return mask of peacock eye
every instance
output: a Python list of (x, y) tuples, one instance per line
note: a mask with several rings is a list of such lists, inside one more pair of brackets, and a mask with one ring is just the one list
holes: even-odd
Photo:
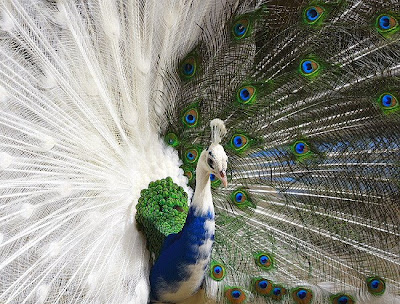
[(185, 154), (185, 158), (186, 162), (192, 164), (197, 162), (199, 154), (197, 150), (193, 148), (186, 150)]
[(307, 157), (312, 154), (312, 152), (309, 145), (306, 141), (300, 140), (298, 141), (296, 141), (292, 146), (292, 150), (295, 156), (299, 158), (302, 158)]
[(299, 287), (298, 287), (291, 292), (292, 297), (295, 302), (295, 303), (302, 304), (308, 304), (312, 302), (313, 294), (311, 290), (305, 288)]
[(248, 142), (248, 140), (246, 136), (242, 134), (235, 134), (234, 136), (233, 134), (231, 141), (233, 146), (235, 150), (239, 151), (243, 149), (247, 146)]
[(199, 59), (194, 53), (192, 53), (182, 60), (179, 67), (179, 73), (182, 79), (184, 80), (188, 80), (192, 78), (196, 75), (198, 69)]
[(307, 23), (312, 24), (316, 23), (321, 17), (324, 13), (324, 9), (318, 6), (313, 6), (315, 7), (310, 7), (305, 10), (305, 16)]
[(171, 132), (169, 133), (165, 136), (165, 142), (170, 146), (175, 147), (179, 145), (179, 143), (180, 143), (178, 138), (176, 134)]
[(244, 291), (239, 288), (235, 287), (236, 288), (230, 288), (225, 290), (225, 296), (231, 304), (232, 303), (239, 304), (245, 302), (246, 298), (246, 294)]
[(343, 294), (337, 294), (332, 297), (332, 303), (335, 304), (354, 304), (355, 302), (353, 298), (349, 295)]
[(208, 157), (207, 162), (210, 167), (210, 168), (214, 169), (214, 162), (210, 157), (209, 159)]
[(248, 19), (247, 18), (243, 18), (241, 19), (236, 21), (233, 26), (232, 29), (234, 37), (234, 38), (238, 40), (246, 37), (248, 32), (249, 32), (249, 27), (250, 23)]
[(236, 98), (239, 103), (244, 104), (251, 104), (255, 102), (256, 100), (256, 89), (254, 86), (248, 85), (249, 86), (245, 86), (238, 89)]
[(302, 154), (307, 153), (309, 149), (308, 148), (307, 144), (303, 142), (299, 142), (295, 144), (295, 150), (297, 154)]
[(211, 270), (211, 272), (210, 274), (211, 278), (217, 281), (221, 281), (225, 276), (225, 267), (220, 263), (212, 262), (210, 270)]
[(395, 108), (398, 106), (398, 102), (396, 97), (393, 95), (389, 93), (386, 93), (380, 96), (380, 102), (382, 106), (385, 110), (390, 110)]
[(270, 255), (266, 253), (262, 252), (258, 252), (254, 257), (255, 257), (255, 261), (258, 266), (265, 270), (270, 270), (273, 266), (273, 261)]
[(282, 287), (284, 286), (276, 285), (278, 286), (274, 286), (273, 291), (272, 289), (271, 297), (275, 300), (280, 300), (286, 293), (286, 288)]
[(385, 291), (386, 285), (385, 287), (385, 282), (382, 278), (378, 277), (371, 277), (367, 279), (367, 284), (368, 290), (371, 294), (376, 295), (382, 295)]
[(300, 63), (302, 73), (307, 76), (311, 75), (315, 73), (319, 70), (319, 66), (317, 62), (313, 60), (309, 59), (305, 59)]
[(195, 108), (189, 108), (184, 114), (182, 120), (185, 127), (195, 127), (198, 123), (199, 113), (197, 109)]
[(272, 283), (266, 279), (262, 278), (260, 278), (254, 282), (254, 286), (258, 294), (264, 295), (268, 295), (271, 292), (272, 288)]
[(397, 26), (397, 20), (393, 17), (389, 15), (382, 15), (377, 18), (377, 22), (378, 26), (381, 31), (389, 31), (393, 29)]

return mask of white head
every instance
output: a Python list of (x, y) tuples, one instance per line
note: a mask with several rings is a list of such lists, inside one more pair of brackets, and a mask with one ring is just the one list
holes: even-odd
[(204, 161), (203, 168), (214, 175), (221, 180), (225, 187), (227, 187), (227, 179), (226, 175), (227, 165), (228, 158), (223, 148), (220, 144), (222, 138), (226, 133), (226, 129), (224, 124), (222, 120), (218, 119), (213, 119), (210, 124), (212, 129), (211, 136), (211, 144), (202, 154), (202, 160)]

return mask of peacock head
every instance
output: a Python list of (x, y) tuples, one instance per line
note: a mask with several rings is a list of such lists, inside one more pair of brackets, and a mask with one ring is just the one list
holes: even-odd
[(210, 122), (211, 128), (211, 145), (203, 152), (201, 156), (203, 163), (203, 168), (210, 174), (214, 174), (217, 178), (221, 180), (224, 186), (227, 187), (227, 178), (226, 174), (228, 158), (223, 147), (220, 143), (222, 138), (226, 133), (226, 129), (223, 121), (219, 119), (215, 119)]

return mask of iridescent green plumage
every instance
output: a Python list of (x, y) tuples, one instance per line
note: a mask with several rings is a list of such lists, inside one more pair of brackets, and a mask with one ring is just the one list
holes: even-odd
[(139, 227), (144, 233), (146, 237), (148, 250), (157, 257), (160, 251), (164, 240), (169, 234), (178, 233), (182, 228), (185, 222), (188, 211), (187, 195), (182, 188), (174, 183), (170, 177), (156, 181), (150, 183), (147, 189), (142, 190), (137, 206), (136, 221)]
[[(398, 30), (399, 3), (392, 1), (379, 3), (375, 1), (301, 1), (295, 2), (274, 0), (254, 6), (247, 3), (236, 7), (226, 23), (219, 28), (221, 40), (208, 49), (203, 40), (196, 49), (201, 60), (202, 72), (195, 80), (182, 82), (178, 113), (200, 100), (198, 114), (202, 121), (193, 128), (182, 129), (179, 135), (186, 147), (199, 146), (207, 147), (208, 131), (204, 123), (215, 117), (223, 118), (228, 130), (224, 146), (229, 155), (229, 188), (213, 187), (213, 197), (216, 213), (216, 229), (213, 260), (224, 264), (224, 278), (214, 280), (210, 271), (205, 290), (220, 303), (239, 303), (243, 300), (249, 303), (331, 303), (343, 301), (366, 303), (375, 299), (391, 299), (400, 289), (400, 275), (398, 247), (400, 231), (397, 203), (400, 185), (398, 150), (400, 145), (399, 86), (400, 38)], [(255, 259), (261, 255), (271, 258), (271, 267), (260, 266)], [(237, 290), (243, 292), (234, 300), (231, 293)], [(180, 149), (180, 156), (184, 163), (186, 150)], [(182, 116), (171, 117), (171, 121), (181, 122)], [(255, 286), (259, 283), (268, 290)]]

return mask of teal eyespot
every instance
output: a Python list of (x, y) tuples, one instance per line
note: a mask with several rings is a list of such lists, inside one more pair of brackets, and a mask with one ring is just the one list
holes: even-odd
[(303, 75), (307, 77), (314, 75), (316, 75), (319, 70), (320, 70), (320, 66), (315, 60), (311, 59), (305, 59), (301, 61), (300, 66), (300, 70)]
[(312, 303), (313, 296), (313, 292), (309, 289), (301, 287), (297, 287), (291, 291), (291, 295), (293, 299), (296, 304), (308, 304)]
[(274, 285), (271, 294), (270, 292), (270, 297), (274, 299), (275, 300), (280, 300), (285, 296), (287, 292), (286, 288), (285, 288), (281, 285)]
[(236, 99), (239, 103), (244, 104), (253, 104), (256, 100), (257, 91), (255, 87), (250, 85), (249, 85), (241, 87), (237, 90)]
[(232, 32), (234, 39), (239, 40), (245, 38), (249, 36), (251, 32), (251, 24), (250, 19), (243, 16), (242, 18), (238, 19), (233, 23), (232, 28)]
[(378, 103), (381, 108), (384, 112), (392, 112), (393, 110), (397, 110), (399, 109), (399, 105), (397, 97), (390, 93), (384, 93), (382, 94), (381, 94), (378, 100)]
[(189, 80), (194, 77), (197, 73), (198, 72), (199, 58), (195, 53), (191, 53), (191, 54), (184, 58), (179, 65), (179, 74), (182, 80)]
[(247, 297), (246, 298), (246, 293), (241, 288), (235, 287), (229, 287), (225, 289), (225, 296), (228, 301), (232, 304), (240, 304), (245, 302)]
[(274, 264), (272, 257), (269, 253), (263, 252), (257, 252), (254, 256), (256, 264), (261, 268), (264, 270), (270, 270), (273, 268)]
[(322, 7), (318, 6), (312, 6), (305, 9), (303, 15), (304, 16), (304, 20), (309, 24), (316, 24), (321, 18), (324, 15), (325, 11)]
[(369, 277), (367, 280), (367, 284), (368, 290), (371, 294), (376, 295), (381, 295), (385, 292), (386, 286), (385, 282), (382, 278), (378, 277)]
[(270, 294), (272, 290), (273, 286), (273, 284), (271, 281), (264, 278), (258, 278), (254, 280), (253, 281), (253, 285), (256, 292), (261, 295), (265, 296)]
[(189, 162), (195, 162), (197, 160), (198, 154), (197, 156), (197, 151), (193, 149), (192, 150), (188, 150), (186, 154), (186, 157)]
[(345, 294), (336, 294), (331, 297), (331, 303), (334, 304), (354, 304), (355, 302), (354, 298), (349, 295)]
[(393, 15), (389, 13), (385, 13), (380, 15), (376, 18), (375, 25), (375, 27), (379, 33), (383, 35), (385, 38), (389, 38), (400, 30), (399, 22), (398, 21), (398, 17)]
[(216, 188), (220, 186), (222, 182), (221, 181), (221, 180), (217, 178), (214, 174), (211, 173), (210, 176), (211, 186), (214, 188)]
[(248, 148), (250, 144), (250, 141), (248, 137), (244, 134), (240, 133), (236, 133), (231, 137), (230, 144), (231, 148), (236, 152), (240, 153), (246, 151)]
[(183, 115), (182, 120), (185, 127), (193, 127), (197, 126), (199, 117), (199, 114), (197, 108), (191, 108), (187, 110), (186, 110)]
[(255, 207), (250, 198), (248, 194), (245, 190), (241, 189), (237, 189), (236, 191), (232, 192), (231, 196), (231, 200), (233, 204), (237, 206), (238, 208)]
[(388, 14), (384, 14), (377, 17), (377, 19), (376, 24), (377, 22), (378, 28), (382, 31), (389, 31), (395, 29), (398, 25), (398, 21), (392, 16)]
[(302, 140), (297, 140), (299, 141), (294, 142), (291, 147), (292, 152), (297, 158), (302, 159), (303, 159), (313, 154), (312, 153), (310, 146), (306, 141)]
[(201, 148), (196, 146), (192, 146), (187, 148), (182, 151), (182, 158), (185, 164), (189, 166), (196, 164), (200, 155)]
[(176, 134), (172, 132), (168, 133), (167, 133), (164, 139), (165, 139), (166, 144), (170, 146), (175, 147), (179, 146), (180, 143), (178, 138)]
[(210, 273), (211, 278), (217, 281), (222, 281), (225, 276), (225, 268), (223, 264), (215, 262), (211, 262)]

